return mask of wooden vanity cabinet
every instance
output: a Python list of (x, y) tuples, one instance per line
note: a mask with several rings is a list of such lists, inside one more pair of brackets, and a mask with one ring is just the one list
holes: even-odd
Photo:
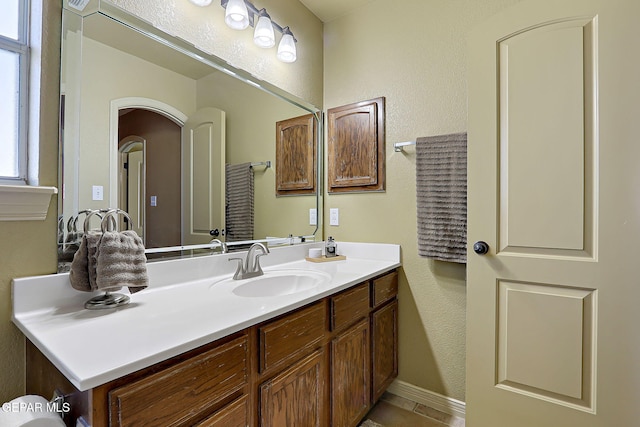
[[(398, 273), (393, 271), (206, 345), (82, 393), (76, 390), (32, 344), (27, 345), (27, 393), (47, 395), (55, 388), (70, 396), (75, 417), (81, 415), (95, 427), (119, 426), (277, 427), (289, 425), (299, 427), (355, 427), (397, 375)], [(70, 419), (67, 425), (75, 425), (75, 420)]]
[(378, 400), (391, 383), (397, 376), (398, 372), (397, 349), (398, 302), (395, 300), (373, 312), (371, 316), (372, 375), (372, 399), (374, 402)]
[(259, 372), (257, 380), (256, 393), (259, 398), (259, 425), (264, 427), (297, 426), (326, 426), (327, 373), (325, 344), (327, 331), (327, 313), (326, 299), (302, 308), (256, 327), (259, 353)]
[[(109, 414), (108, 425), (115, 427), (133, 426), (158, 427), (205, 425), (234, 425), (224, 421), (239, 416), (244, 417), (245, 423), (248, 418), (248, 405), (241, 403), (249, 375), (249, 341), (246, 333), (233, 340), (219, 344), (156, 372), (150, 372), (137, 379), (131, 379), (122, 385), (109, 383), (105, 386)], [(102, 425), (101, 420), (95, 419), (94, 426)]]
[(274, 377), (262, 383), (259, 388), (260, 404), (260, 427), (266, 427), (297, 426), (320, 427), (326, 426), (326, 359), (324, 350), (320, 348)]
[(372, 401), (377, 401), (396, 377), (398, 373), (398, 304), (397, 300), (398, 284), (398, 272), (394, 271), (376, 279), (372, 280), (372, 296), (371, 331), (372, 361)]
[(330, 343), (331, 353), (331, 418), (333, 427), (346, 427), (355, 426), (366, 414), (371, 407), (370, 377), (371, 373), (370, 331), (368, 318), (364, 318), (353, 326), (335, 337)]

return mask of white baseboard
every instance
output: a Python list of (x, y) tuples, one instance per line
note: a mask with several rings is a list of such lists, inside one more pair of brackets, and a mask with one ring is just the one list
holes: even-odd
[(461, 418), (465, 418), (465, 410), (466, 406), (465, 402), (454, 399), (416, 386), (399, 380), (394, 380), (387, 390), (390, 393), (410, 400), (448, 414), (456, 416)]

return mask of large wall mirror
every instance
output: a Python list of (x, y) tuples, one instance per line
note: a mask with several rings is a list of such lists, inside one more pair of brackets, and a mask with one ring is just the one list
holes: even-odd
[[(213, 57), (106, 2), (101, 2), (97, 9), (81, 14), (74, 10), (63, 9), (61, 96), (61, 148), (58, 244), (61, 271), (68, 267), (81, 234), (85, 229), (97, 229), (101, 212), (86, 220), (88, 212), (118, 208), (128, 212), (131, 222), (124, 224), (118, 215), (119, 227), (133, 227), (143, 239), (151, 258), (190, 255), (213, 252), (201, 248), (215, 238), (227, 243), (231, 250), (248, 242), (269, 240), (269, 244), (290, 244), (313, 239), (322, 224), (310, 224), (310, 209), (322, 210), (320, 178), (322, 116), (319, 109)], [(310, 114), (319, 130), (311, 142), (315, 149), (316, 194), (278, 197), (276, 189), (276, 124), (281, 121)]]

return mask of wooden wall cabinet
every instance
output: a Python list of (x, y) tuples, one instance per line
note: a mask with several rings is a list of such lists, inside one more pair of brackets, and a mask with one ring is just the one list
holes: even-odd
[(276, 196), (294, 195), (315, 194), (317, 177), (316, 158), (317, 121), (312, 114), (285, 120), (276, 123)]
[(328, 193), (335, 193), (361, 191), (385, 191), (385, 97), (374, 99), (329, 109), (327, 113), (328, 131)]
[[(150, 367), (82, 393), (76, 390), (31, 343), (27, 347), (27, 393), (49, 395), (51, 390), (58, 389), (71, 396), (74, 417), (81, 415), (95, 427), (119, 426), (278, 427), (287, 425), (299, 427), (355, 427), (397, 375), (397, 272), (393, 271), (303, 307)], [(70, 416), (67, 425), (75, 425)]]

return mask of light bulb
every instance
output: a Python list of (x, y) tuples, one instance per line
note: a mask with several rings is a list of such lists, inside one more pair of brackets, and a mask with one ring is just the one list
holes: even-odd
[(297, 58), (295, 40), (293, 36), (288, 27), (283, 28), (283, 35), (280, 42), (278, 46), (277, 57), (280, 61), (290, 63), (295, 62)]
[(275, 44), (275, 36), (273, 26), (270, 17), (264, 8), (259, 13), (259, 18), (257, 23), (255, 27), (254, 36), (254, 43), (258, 46), (264, 48), (272, 48)]
[(244, 0), (229, 0), (226, 7), (225, 17), (225, 21), (228, 26), (233, 29), (239, 30), (243, 30), (249, 26), (249, 22), (248, 11)]
[(213, 0), (190, 0), (193, 4), (198, 6), (205, 7), (210, 5), (212, 1)]

